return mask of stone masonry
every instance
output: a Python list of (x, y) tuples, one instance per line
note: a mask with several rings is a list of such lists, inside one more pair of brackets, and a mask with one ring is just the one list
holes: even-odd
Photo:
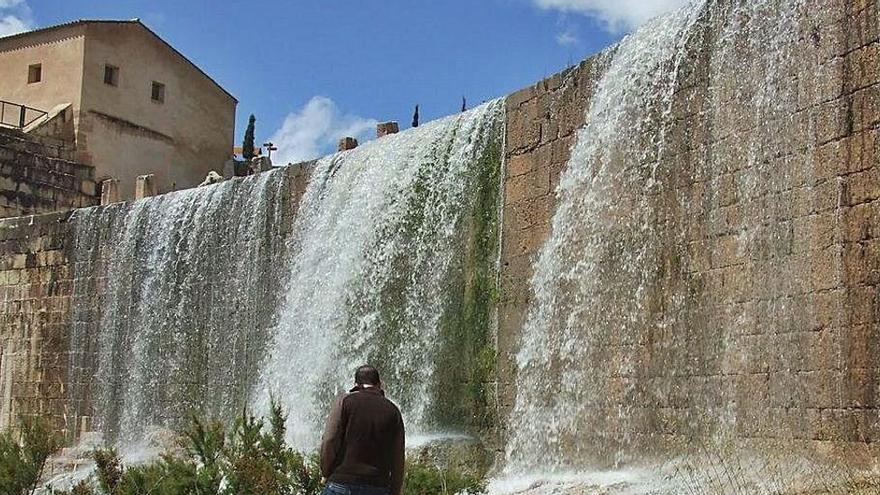
[[(778, 68), (777, 92), (793, 99), (778, 105), (795, 113), (770, 113), (757, 120), (753, 108), (741, 103), (761, 75), (714, 67), (710, 46), (719, 29), (709, 22), (687, 49), (694, 69), (682, 75), (673, 100), (674, 119), (660, 172), (668, 188), (652, 200), (668, 219), (657, 231), (664, 232), (664, 256), (670, 268), (655, 294), (658, 320), (678, 289), (687, 293), (684, 324), (667, 335), (654, 334), (647, 324), (636, 345), (606, 335), (604, 363), (623, 363), (634, 353), (641, 367), (635, 374), (610, 374), (597, 399), (601, 443), (619, 442), (642, 452), (661, 443), (695, 448), (720, 435), (761, 445), (777, 443), (850, 452), (864, 450), (880, 438), (880, 332), (880, 75), (880, 25), (876, 0), (838, 0), (814, 6), (797, 58)], [(556, 187), (604, 64), (602, 54), (509, 97), (503, 219), (502, 284), (498, 339), (501, 418), (513, 408), (516, 390), (515, 355), (531, 296), (529, 283), (535, 258), (551, 231)], [(581, 432), (578, 442), (591, 443), (591, 432)]]
[(71, 322), (70, 318), (72, 277), (68, 261), (67, 226), (65, 222), (70, 213), (56, 213), (45, 215), (14, 218), (0, 221), (0, 243), (3, 253), (0, 263), (0, 375), (0, 398), (4, 407), (0, 410), (0, 428), (8, 428), (20, 413), (39, 414), (48, 417), (59, 432), (67, 429), (65, 414), (66, 353)]
[(0, 128), (0, 218), (63, 211), (97, 204), (98, 200), (95, 195), (94, 168), (69, 160), (71, 153), (66, 150), (66, 144), (48, 137), (34, 136), (16, 131)]
[[(648, 295), (655, 317), (674, 302), (683, 306), (674, 330), (662, 335), (646, 325), (636, 342), (604, 341), (605, 360), (639, 357), (639, 374), (610, 373), (597, 406), (605, 437), (642, 446), (660, 442), (679, 444), (725, 436), (747, 441), (779, 441), (829, 449), (869, 446), (880, 439), (880, 197), (880, 24), (877, 0), (832, 0), (815, 4), (794, 58), (780, 62), (776, 84), (779, 110), (759, 115), (743, 102), (767, 74), (742, 72), (739, 67), (723, 67), (708, 49), (719, 38), (718, 27), (705, 22), (686, 48), (694, 65), (676, 83), (666, 146), (658, 173), (665, 187), (650, 199), (662, 217), (660, 251), (664, 265)], [(558, 186), (597, 84), (613, 54), (613, 49), (507, 97), (507, 112), (497, 364), (501, 418), (506, 418), (516, 399), (516, 367), (514, 358), (532, 297), (530, 283), (535, 259), (550, 233)], [(9, 427), (17, 414), (50, 413), (60, 430), (75, 432), (64, 402), (70, 309), (69, 233), (62, 214), (0, 221), (0, 402), (0, 428)]]
[[(0, 429), (10, 428), (21, 415), (39, 415), (49, 418), (56, 430), (71, 438), (90, 428), (90, 418), (81, 414), (82, 410), (88, 410), (89, 404), (71, 404), (69, 400), (70, 346), (69, 338), (73, 323), (73, 268), (72, 263), (74, 234), (68, 220), (70, 212), (57, 213), (0, 220), (0, 356)], [(304, 192), (310, 168), (309, 163), (287, 167), (287, 180), (291, 181), (289, 204), (296, 205)], [(101, 274), (94, 274), (93, 286), (101, 286), (107, 280), (96, 280)], [(283, 224), (289, 227), (295, 214), (295, 207)], [(242, 177), (230, 180), (247, 180)], [(276, 235), (286, 235), (279, 231)]]

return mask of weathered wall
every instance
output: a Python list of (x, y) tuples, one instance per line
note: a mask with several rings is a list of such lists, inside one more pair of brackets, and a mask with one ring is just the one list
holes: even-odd
[(70, 212), (0, 220), (0, 243), (3, 253), (0, 263), (0, 317), (2, 321), (0, 328), (0, 392), (2, 403), (0, 410), (0, 428), (7, 428), (14, 423), (19, 414), (38, 414), (49, 418), (59, 431), (66, 431), (69, 427), (65, 414), (68, 409), (66, 398), (68, 337), (72, 322), (70, 316), (72, 288), (72, 275), (69, 263), (69, 230), (65, 222)]
[[(59, 104), (70, 103), (78, 110), (82, 93), (84, 46), (84, 25), (72, 25), (49, 31), (0, 39), (0, 99), (47, 111)], [(42, 81), (28, 84), (28, 67), (33, 64), (42, 64)]]
[(519, 339), (531, 298), (529, 283), (533, 273), (533, 262), (550, 231), (555, 202), (555, 189), (568, 162), (577, 131), (584, 123), (587, 105), (603, 66), (602, 61), (594, 57), (574, 67), (511, 95), (507, 98), (506, 165), (503, 183), (502, 233), (498, 341), (498, 381), (500, 418), (508, 418), (516, 397), (516, 365), (515, 360)]
[[(723, 65), (725, 58), (708, 47), (720, 46), (720, 25), (705, 21), (687, 47), (688, 66), (677, 83), (658, 178), (664, 187), (651, 201), (657, 210), (664, 264), (645, 295), (651, 314), (636, 336), (613, 335), (598, 329), (596, 361), (582, 364), (605, 379), (589, 412), (594, 430), (564, 433), (572, 458), (579, 445), (596, 445), (590, 455), (645, 452), (645, 448), (697, 448), (725, 435), (762, 444), (776, 442), (847, 449), (865, 447), (880, 438), (878, 411), (880, 364), (880, 241), (877, 237), (880, 218), (880, 45), (877, 1), (839, 1), (815, 4), (798, 27), (806, 33), (791, 50), (797, 53), (767, 76), (758, 57), (744, 65)], [(601, 72), (602, 56), (509, 97), (502, 272), (502, 301), (499, 340), (500, 403), (510, 411), (517, 392), (515, 355), (532, 293), (529, 282), (537, 252), (550, 233), (558, 178)], [(778, 95), (774, 110), (758, 109), (751, 97), (761, 92)], [(633, 199), (625, 177), (618, 179), (620, 206)], [(747, 32), (724, 42), (741, 50), (748, 46)], [(676, 324), (664, 331), (657, 325), (668, 315)], [(755, 53), (739, 53), (739, 62)]]
[[(653, 316), (659, 319), (673, 302), (682, 308), (673, 331), (652, 333), (649, 324), (633, 343), (609, 338), (602, 360), (623, 362), (637, 357), (645, 372), (639, 376), (616, 374), (608, 377), (608, 395), (596, 402), (606, 441), (686, 443), (722, 434), (741, 439), (843, 447), (862, 446), (880, 439), (877, 407), (880, 354), (880, 130), (880, 25), (877, 1), (838, 0), (816, 6), (797, 48), (801, 55), (778, 68), (778, 111), (759, 114), (746, 101), (767, 79), (763, 73), (743, 73), (740, 66), (721, 66), (706, 47), (717, 41), (718, 30), (708, 22), (686, 48), (693, 63), (677, 83), (671, 106), (673, 117), (660, 171), (664, 187), (654, 200), (662, 216), (662, 259), (669, 261), (650, 294)], [(551, 231), (557, 187), (598, 82), (609, 60), (600, 55), (508, 98), (497, 367), (499, 400), (504, 418), (517, 397), (515, 353), (532, 296), (529, 282), (535, 257)], [(35, 220), (35, 228), (22, 219), (1, 223), (8, 238), (3, 244), (4, 285), (3, 365), (5, 426), (14, 410), (53, 410), (60, 418), (66, 404), (52, 401), (54, 384), (66, 378), (50, 365), (65, 361), (53, 347), (71, 318), (62, 293), (69, 273), (62, 258), (56, 269), (38, 268), (42, 249), (60, 253), (69, 235), (53, 216)], [(50, 323), (48, 303), (58, 297), (60, 323)], [(685, 289), (689, 295), (685, 302), (668, 300)]]
[[(221, 172), (226, 161), (232, 156), (236, 100), (139, 23), (94, 23), (86, 26), (82, 103), (78, 141), (78, 153), (81, 161), (96, 165), (98, 177), (107, 176), (119, 179), (122, 196), (129, 199), (133, 196), (136, 176), (149, 173), (155, 174), (159, 192), (197, 186), (211, 170)], [(119, 68), (119, 83), (117, 87), (103, 83), (105, 63)], [(160, 104), (151, 100), (151, 85), (154, 80), (165, 85), (165, 102)]]
[[(10, 427), (20, 415), (41, 415), (51, 418), (57, 430), (71, 436), (93, 427), (91, 420), (96, 391), (89, 388), (94, 380), (80, 380), (75, 377), (94, 376), (97, 347), (95, 331), (103, 312), (100, 302), (103, 294), (118, 281), (108, 281), (107, 274), (112, 264), (110, 238), (86, 238), (94, 243), (94, 249), (74, 250), (78, 234), (70, 220), (71, 212), (0, 220), (0, 341), (0, 429)], [(305, 189), (310, 167), (304, 164), (289, 167), (283, 172), (289, 197), (277, 198), (285, 213), (267, 234), (282, 242), (290, 230), (299, 200)], [(281, 294), (239, 294), (234, 290), (242, 281), (199, 280), (206, 294), (225, 293), (242, 301), (248, 297), (268, 300)], [(230, 251), (226, 245), (199, 246), (211, 250), (197, 255), (223, 266), (235, 266), (241, 253)], [(120, 203), (93, 210), (89, 219), (112, 224), (133, 209), (132, 203)], [(224, 309), (237, 312), (229, 318), (246, 318), (261, 308), (237, 308), (233, 303)], [(78, 235), (91, 236), (96, 231), (112, 236), (113, 232), (97, 226)], [(196, 320), (217, 311), (200, 312), (195, 309), (187, 316)], [(257, 260), (269, 264), (270, 274), (281, 280), (284, 273), (272, 269), (271, 260)], [(81, 341), (72, 346), (71, 335), (80, 335)], [(214, 375), (212, 379), (231, 379), (233, 375)], [(254, 332), (259, 329), (242, 326), (241, 332)], [(190, 400), (219, 400), (214, 396), (196, 398)], [(231, 179), (254, 181), (256, 177)], [(170, 358), (169, 349), (163, 349), (166, 358)], [(190, 352), (199, 352), (193, 343)], [(198, 332), (200, 327), (194, 324), (191, 329)], [(157, 235), (161, 233), (147, 232), (143, 235)], [(139, 268), (148, 271), (150, 266), (144, 265)], [(267, 302), (265, 310), (275, 304)]]
[[(180, 54), (137, 21), (86, 21), (0, 39), (0, 99), (48, 111), (60, 104), (71, 104), (75, 129), (76, 161), (96, 166), (96, 178), (119, 178), (122, 199), (133, 198), (137, 175), (155, 174), (160, 192), (197, 186), (211, 170), (220, 172), (232, 153), (236, 100)], [(107, 63), (119, 69), (118, 86), (104, 84), (104, 68)], [(151, 87), (153, 80), (165, 85), (165, 103), (154, 102), (151, 97)], [(42, 81), (28, 84), (28, 65), (42, 63)]]
[(67, 159), (72, 153), (65, 145), (50, 138), (37, 137), (6, 129), (0, 129), (0, 218), (63, 211), (97, 204), (98, 199), (95, 195), (94, 168)]

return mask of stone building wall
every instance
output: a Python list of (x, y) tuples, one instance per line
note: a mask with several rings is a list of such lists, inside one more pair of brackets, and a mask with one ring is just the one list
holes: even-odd
[(68, 160), (71, 154), (64, 142), (48, 137), (34, 136), (7, 129), (0, 129), (0, 218), (64, 211), (97, 204), (98, 199), (95, 195), (94, 168)]

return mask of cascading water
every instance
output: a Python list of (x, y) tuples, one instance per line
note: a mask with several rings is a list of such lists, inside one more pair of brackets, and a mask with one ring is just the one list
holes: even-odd
[(356, 365), (369, 361), (379, 365), (391, 396), (400, 403), (412, 432), (476, 430), (493, 418), (489, 391), (492, 352), (491, 305), (496, 279), (503, 102), (499, 99), (466, 112), (317, 161), (301, 203), (293, 196), (290, 168), (139, 201), (78, 211), (74, 217), (74, 328), (71, 337), (70, 396), (76, 418), (90, 418), (108, 441), (131, 446), (153, 427), (179, 428), (192, 412), (229, 419), (246, 406), (261, 413), (272, 393), (288, 409), (293, 443), (305, 451), (315, 448), (326, 406), (349, 383)]
[[(528, 474), (586, 472), (635, 461), (647, 462), (722, 444), (733, 437), (766, 434), (753, 424), (767, 404), (743, 399), (735, 377), (744, 362), (766, 361), (760, 353), (742, 345), (742, 334), (762, 332), (761, 323), (745, 321), (744, 293), (774, 316), (799, 321), (791, 300), (811, 266), (801, 258), (788, 257), (792, 249), (788, 221), (795, 204), (782, 193), (809, 186), (810, 159), (819, 131), (814, 113), (801, 111), (829, 100), (829, 84), (814, 75), (822, 69), (820, 29), (832, 9), (811, 8), (809, 2), (768, 0), (745, 1), (697, 2), (644, 26), (603, 56), (611, 59), (589, 104), (586, 120), (559, 185), (551, 235), (539, 254), (531, 284), (535, 296), (524, 326), (518, 360), (517, 391), (506, 454), (505, 474), (512, 477)], [(778, 399), (789, 406), (805, 402), (799, 391), (781, 386)], [(791, 366), (778, 356), (778, 377), (791, 376)], [(795, 438), (800, 434), (795, 423), (777, 427)]]
[[(655, 20), (623, 40), (611, 55), (612, 62), (599, 83), (567, 168), (557, 189), (558, 205), (553, 220), (551, 236), (539, 254), (532, 283), (535, 295), (524, 329), (518, 357), (517, 398), (511, 420), (513, 435), (508, 444), (506, 469), (510, 472), (570, 469), (597, 458), (599, 445), (589, 441), (617, 431), (608, 415), (619, 416), (621, 412), (602, 402), (602, 388), (609, 377), (625, 375), (639, 357), (634, 354), (617, 363), (607, 362), (600, 341), (612, 338), (631, 346), (638, 337), (635, 327), (645, 315), (645, 292), (657, 255), (653, 211), (641, 195), (656, 187), (654, 170), (658, 159), (657, 146), (644, 146), (658, 136), (655, 119), (662, 114), (675, 85), (676, 58), (701, 10), (701, 3)], [(613, 191), (633, 191), (623, 198)], [(620, 187), (627, 181), (634, 181), (631, 187)]]
[[(490, 345), (489, 308), (486, 298), (491, 296), (497, 248), (497, 225), (502, 101), (494, 101), (462, 114), (450, 117), (318, 161), (296, 221), (289, 287), (269, 358), (264, 368), (259, 400), (264, 404), (272, 393), (290, 412), (289, 425), (293, 443), (302, 449), (314, 448), (329, 401), (351, 384), (354, 368), (368, 361), (376, 364), (382, 371), (390, 396), (401, 405), (411, 433), (466, 426), (486, 399), (477, 361)], [(477, 393), (457, 401), (441, 395), (458, 390), (468, 381), (478, 388)], [(468, 411), (457, 417), (460, 407)]]
[(269, 335), (283, 270), (286, 233), (290, 220), (288, 171), (277, 170), (246, 179), (172, 193), (136, 202), (78, 210), (71, 220), (75, 233), (74, 262), (74, 325), (71, 337), (70, 396), (77, 417), (94, 417), (94, 428), (103, 432), (107, 441), (124, 443), (139, 440), (148, 428), (156, 426), (177, 427), (193, 411), (229, 418), (245, 404)]

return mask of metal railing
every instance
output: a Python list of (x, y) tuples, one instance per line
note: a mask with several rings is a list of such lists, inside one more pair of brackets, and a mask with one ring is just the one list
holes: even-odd
[(49, 114), (44, 111), (23, 105), (2, 100), (0, 100), (0, 126), (4, 127), (17, 129), (21, 130), (37, 120)]

